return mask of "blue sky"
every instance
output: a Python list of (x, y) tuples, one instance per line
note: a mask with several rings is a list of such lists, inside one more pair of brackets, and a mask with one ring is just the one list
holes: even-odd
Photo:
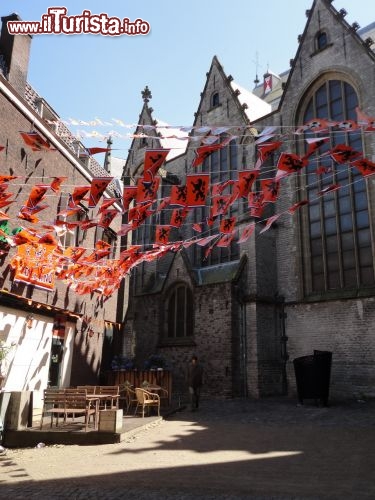
[[(268, 0), (264, 2), (249, 0), (189, 0), (185, 2), (170, 0), (117, 1), (79, 0), (52, 3), (44, 0), (2, 0), (0, 13), (2, 17), (16, 11), (24, 21), (40, 20), (50, 6), (65, 6), (69, 15), (80, 15), (85, 8), (96, 14), (103, 13), (121, 18), (127, 17), (131, 22), (140, 17), (151, 25), (151, 32), (145, 36), (106, 37), (101, 35), (37, 35), (33, 37), (28, 80), (38, 93), (48, 101), (62, 119), (92, 120), (97, 117), (103, 120), (121, 119), (124, 123), (137, 123), (142, 106), (141, 92), (147, 84), (153, 94), (150, 104), (154, 110), (154, 117), (173, 125), (191, 125), (213, 56), (217, 56), (227, 74), (231, 74), (236, 82), (251, 90), (257, 70), (260, 78), (268, 68), (277, 73), (286, 70), (297, 49), (297, 36), (303, 32), (306, 21), (305, 11), (312, 6), (312, 0)], [(373, 0), (334, 0), (336, 9), (344, 8), (348, 11), (347, 22), (357, 21), (362, 28), (375, 20)], [(113, 148), (118, 150), (115, 156), (126, 157), (130, 142), (115, 138)], [(104, 146), (97, 139), (84, 139), (85, 146)], [(108, 127), (95, 127), (97, 131), (108, 132)], [(133, 130), (118, 130), (123, 134)], [(74, 125), (71, 130), (76, 133)]]

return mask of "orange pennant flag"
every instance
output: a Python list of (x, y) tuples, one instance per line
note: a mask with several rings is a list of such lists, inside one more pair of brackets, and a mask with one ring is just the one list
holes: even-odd
[(51, 182), (50, 187), (54, 192), (59, 192), (60, 188), (60, 185), (68, 178), (63, 176), (61, 177), (53, 177), (53, 181)]
[(25, 144), (29, 147), (34, 151), (43, 151), (54, 150), (51, 146), (49, 142), (42, 138), (39, 133), (35, 132), (20, 132), (20, 134)]
[(146, 150), (145, 154), (144, 163), (144, 169), (143, 176), (145, 182), (152, 182), (154, 179), (156, 174), (164, 162), (170, 150), (171, 149), (153, 149), (151, 150)]
[(68, 205), (70, 207), (74, 207), (80, 203), (83, 199), (84, 197), (89, 191), (91, 187), (92, 186), (89, 185), (85, 186), (76, 186), (74, 189), (73, 193), (70, 198)]
[(155, 243), (163, 245), (168, 243), (171, 229), (171, 226), (160, 225), (156, 227), (155, 234)]
[(100, 198), (109, 184), (113, 179), (113, 177), (95, 177), (91, 182), (88, 208), (92, 208), (96, 207), (97, 203), (98, 203)]

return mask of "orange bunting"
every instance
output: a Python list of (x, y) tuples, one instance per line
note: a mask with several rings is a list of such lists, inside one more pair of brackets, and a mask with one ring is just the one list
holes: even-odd
[(88, 208), (95, 208), (100, 199), (108, 185), (113, 179), (113, 177), (95, 177), (91, 182), (90, 192), (89, 197)]
[(358, 151), (353, 150), (353, 148), (344, 144), (339, 144), (329, 151), (331, 157), (336, 163), (340, 164), (344, 164), (352, 161), (362, 155), (362, 153)]
[(187, 186), (185, 185), (173, 185), (171, 188), (170, 200), (169, 204), (175, 206), (180, 206), (185, 207), (187, 204)]
[(59, 192), (60, 190), (60, 186), (66, 179), (67, 181), (67, 177), (61, 176), (63, 177), (54, 177), (52, 183), (51, 181), (50, 188), (55, 192)]
[(157, 193), (160, 181), (160, 177), (157, 177), (150, 182), (146, 182), (143, 178), (138, 179), (137, 187), (136, 202), (140, 204), (156, 200), (157, 197)]
[(170, 222), (170, 225), (177, 228), (181, 227), (189, 211), (188, 209), (184, 208), (180, 209), (177, 209), (173, 210)]
[(247, 241), (250, 236), (254, 233), (255, 229), (255, 223), (253, 222), (244, 227), (244, 228), (239, 239), (238, 238), (238, 243), (243, 243)]
[(68, 205), (69, 208), (73, 208), (77, 206), (83, 199), (88, 192), (89, 192), (91, 187), (92, 186), (89, 185), (85, 186), (76, 186), (73, 191), (72, 195), (70, 195), (70, 197)]
[(196, 207), (205, 206), (206, 202), (206, 198), (209, 190), (210, 184), (210, 174), (198, 174), (196, 175), (186, 175), (186, 199), (188, 207)]
[(363, 158), (355, 161), (351, 163), (352, 166), (357, 168), (363, 176), (367, 176), (372, 175), (375, 173), (375, 163), (365, 158)]
[(101, 217), (98, 223), (98, 227), (108, 228), (111, 223), (118, 213), (119, 212), (115, 209), (107, 209), (102, 212)]
[(171, 230), (171, 226), (168, 226), (162, 225), (160, 226), (156, 226), (155, 233), (155, 243), (157, 244), (161, 244), (163, 245), (168, 243)]
[(247, 198), (248, 195), (253, 185), (259, 174), (259, 170), (245, 170), (238, 172), (238, 179), (237, 184), (238, 196)]
[(32, 151), (43, 151), (54, 150), (51, 146), (49, 142), (41, 137), (40, 134), (34, 131), (35, 132), (20, 132), (20, 134), (25, 144), (26, 145), (32, 149)]
[(162, 165), (165, 161), (170, 149), (153, 149), (149, 150), (146, 150), (144, 160), (144, 169), (143, 176), (145, 182), (152, 182), (154, 179), (156, 174)]
[(232, 233), (233, 229), (234, 230), (236, 222), (236, 218), (235, 217), (231, 217), (226, 219), (221, 220), (220, 227), (220, 233), (226, 233), (224, 234)]

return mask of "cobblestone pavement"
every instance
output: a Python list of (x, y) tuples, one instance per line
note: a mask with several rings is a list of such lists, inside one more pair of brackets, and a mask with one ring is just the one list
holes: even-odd
[(180, 411), (163, 421), (150, 424), (147, 428), (128, 436), (119, 444), (95, 446), (48, 446), (40, 448), (10, 449), (0, 456), (0, 498), (18, 499), (31, 498), (110, 499), (236, 500), (241, 499), (265, 500), (336, 499), (375, 499), (375, 401), (362, 402), (358, 401), (332, 404), (327, 408), (307, 404), (300, 406), (290, 399), (270, 399), (261, 401), (245, 400), (203, 401), (199, 412)]

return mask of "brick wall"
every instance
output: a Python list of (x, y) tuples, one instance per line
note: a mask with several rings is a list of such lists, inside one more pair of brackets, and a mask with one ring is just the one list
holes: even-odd
[[(41, 224), (53, 224), (57, 213), (67, 207), (68, 193), (72, 192), (73, 186), (87, 184), (88, 180), (59, 149), (52, 151), (34, 152), (24, 144), (19, 132), (37, 129), (42, 122), (36, 114), (32, 114), (33, 122), (4, 94), (0, 91), (0, 145), (7, 146), (2, 152), (2, 174), (10, 174), (20, 176), (9, 183), (9, 192), (15, 193), (12, 200), (16, 200), (5, 210), (10, 217), (9, 224), (12, 229), (20, 226), (28, 228), (34, 226), (28, 222), (17, 218), (21, 205), (26, 202), (32, 186), (39, 183), (50, 184), (53, 176), (66, 176), (67, 180), (62, 184), (60, 193), (48, 192), (46, 197), (47, 209), (38, 213), (41, 222), (37, 226), (39, 231), (45, 232)], [(105, 325), (105, 321), (116, 322), (117, 294), (105, 299), (97, 295), (78, 295), (61, 280), (56, 280), (54, 290), (50, 292), (21, 283), (14, 282), (9, 260), (16, 255), (17, 249), (12, 247), (8, 255), (0, 260), (1, 283), (1, 288), (21, 297), (30, 299), (34, 302), (48, 306), (50, 311), (56, 309), (84, 315), (88, 317), (94, 333), (93, 337), (89, 337), (87, 331), (76, 337), (77, 363), (72, 366), (72, 380), (77, 380), (84, 371), (84, 377), (91, 379), (97, 375), (100, 367), (101, 354)], [(82, 245), (87, 249), (87, 255), (93, 251), (96, 237), (95, 227), (88, 230)], [(122, 221), (117, 217), (110, 227), (116, 230)], [(98, 209), (89, 209), (87, 216), (92, 219)], [(1, 82), (9, 89), (9, 83), (0, 75)], [(57, 144), (64, 148), (57, 137)], [(43, 137), (43, 128), (38, 130)], [(81, 321), (77, 325), (80, 333)], [(120, 249), (117, 248), (117, 257)]]
[(365, 299), (346, 300), (325, 302), (317, 302), (310, 304), (298, 304), (287, 307), (286, 332), (288, 339), (288, 348), (289, 360), (288, 364), (289, 392), (292, 396), (296, 392), (294, 370), (292, 363), (296, 357), (313, 354), (313, 349), (332, 351), (331, 392), (332, 398), (347, 399), (363, 396), (375, 397), (375, 334), (373, 326), (375, 319), (375, 299), (372, 297)]

